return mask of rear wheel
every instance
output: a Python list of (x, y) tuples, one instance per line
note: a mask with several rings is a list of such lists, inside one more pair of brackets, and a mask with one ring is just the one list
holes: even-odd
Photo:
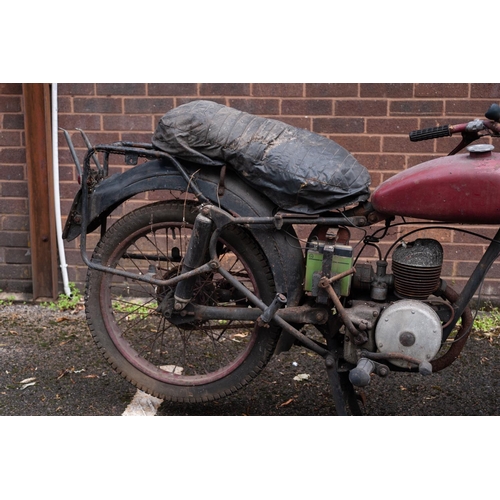
[[(202, 320), (183, 323), (178, 315), (171, 316), (173, 289), (153, 286), (143, 282), (89, 269), (86, 294), (86, 315), (91, 332), (106, 358), (120, 374), (140, 389), (164, 400), (191, 402), (207, 401), (231, 394), (251, 381), (265, 366), (273, 352), (280, 331), (275, 326), (261, 328), (251, 321), (221, 320)], [(161, 202), (143, 207), (125, 216), (110, 228), (96, 248), (93, 259), (113, 268), (141, 274), (149, 273), (157, 278), (164, 279), (177, 275), (180, 271), (196, 214), (192, 206), (176, 202)], [(266, 303), (271, 303), (275, 293), (272, 275), (264, 255), (253, 239), (242, 228), (232, 227), (221, 234), (217, 245), (220, 264)], [(193, 302), (202, 305), (233, 308), (250, 306), (246, 298), (219, 274), (215, 271), (200, 276), (196, 281)]]

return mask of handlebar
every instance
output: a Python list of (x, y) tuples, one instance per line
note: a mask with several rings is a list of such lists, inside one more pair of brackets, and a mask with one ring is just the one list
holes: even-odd
[(410, 132), (409, 137), (412, 142), (415, 142), (432, 139), (449, 136), (451, 136), (452, 132), (449, 125), (442, 126), (417, 130)]
[(496, 104), (492, 104), (485, 115), (489, 120), (474, 120), (470, 122), (456, 125), (445, 125), (436, 127), (417, 130), (410, 132), (409, 137), (412, 142), (416, 142), (450, 136), (457, 133), (470, 134), (478, 138), (478, 132), (485, 130), (489, 131), (491, 135), (500, 135), (500, 106)]

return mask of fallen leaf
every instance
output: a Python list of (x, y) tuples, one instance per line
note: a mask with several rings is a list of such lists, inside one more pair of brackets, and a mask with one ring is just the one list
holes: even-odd
[(304, 374), (299, 374), (292, 379), (298, 381), (306, 380), (310, 378), (310, 375), (308, 374), (302, 373)]

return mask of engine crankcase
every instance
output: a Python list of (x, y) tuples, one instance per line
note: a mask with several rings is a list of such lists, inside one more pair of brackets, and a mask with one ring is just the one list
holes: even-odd
[[(436, 312), (426, 303), (415, 300), (401, 300), (392, 304), (383, 311), (380, 317), (375, 330), (375, 341), (379, 352), (387, 354), (399, 354), (413, 358), (420, 362), (429, 361), (437, 354), (441, 346), (442, 332), (442, 324)], [(405, 359), (398, 359), (391, 356), (390, 363), (403, 368), (411, 368), (416, 366)]]

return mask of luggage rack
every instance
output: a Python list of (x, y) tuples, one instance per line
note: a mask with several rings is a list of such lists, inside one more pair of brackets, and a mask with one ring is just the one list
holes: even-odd
[[(109, 159), (111, 154), (121, 155), (125, 157), (125, 164), (131, 166), (137, 165), (140, 157), (152, 160), (157, 159), (163, 159), (169, 161), (179, 172), (187, 182), (187, 186), (191, 188), (194, 194), (203, 202), (210, 202), (199, 189), (195, 181), (175, 158), (169, 154), (154, 148), (151, 143), (146, 143), (126, 141), (120, 141), (109, 144), (92, 145), (88, 137), (82, 129), (77, 128), (81, 135), (87, 147), (87, 152), (85, 156), (82, 168), (70, 136), (67, 130), (60, 128), (65, 137), (78, 173), (78, 180), (79, 184), (92, 185), (109, 176)], [(92, 158), (97, 170), (95, 175), (92, 175), (90, 164)], [(102, 166), (96, 153), (104, 153)]]

